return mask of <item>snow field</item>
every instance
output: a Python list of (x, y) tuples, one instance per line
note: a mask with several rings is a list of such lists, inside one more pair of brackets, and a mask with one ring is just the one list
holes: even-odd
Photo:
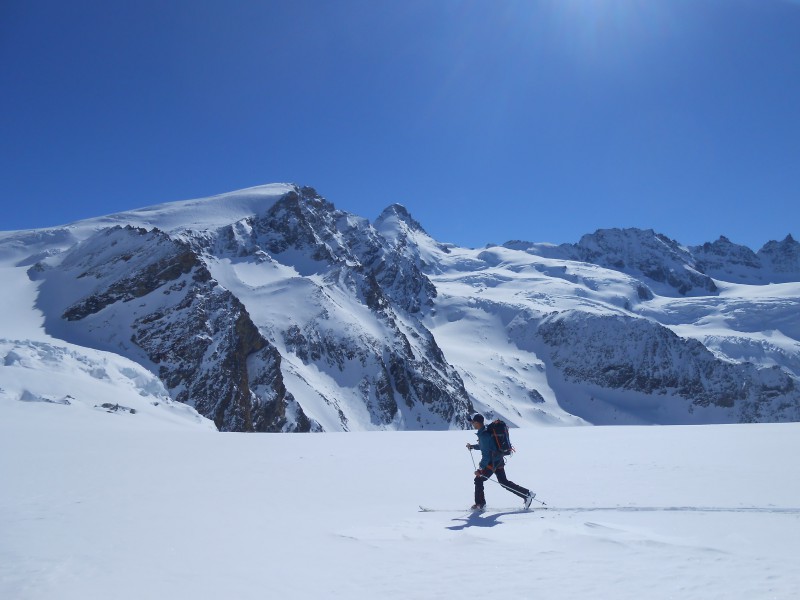
[[(106, 598), (125, 599), (212, 598), (454, 598), (488, 589), (521, 598), (708, 599), (796, 598), (800, 590), (800, 469), (795, 459), (800, 449), (800, 424), (731, 426), (535, 428), (511, 431), (518, 452), (507, 466), (510, 479), (537, 491), (550, 509), (519, 512), (520, 500), (493, 483), (486, 483), (490, 510), (479, 515), (457, 510), (472, 503), (472, 462), (464, 444), (475, 439), (471, 432), (383, 432), (309, 435), (219, 434), (188, 428), (158, 431), (142, 425), (99, 427), (98, 418), (65, 420), (54, 412), (71, 408), (4, 400), (0, 402), (0, 597), (24, 600)], [(130, 415), (97, 413), (110, 423), (148, 423)], [(419, 513), (418, 504), (455, 511)]]

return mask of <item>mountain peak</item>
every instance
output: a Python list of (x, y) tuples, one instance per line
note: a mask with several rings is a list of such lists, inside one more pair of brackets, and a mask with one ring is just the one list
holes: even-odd
[(593, 234), (586, 234), (574, 247), (581, 260), (622, 271), (637, 277), (643, 276), (659, 285), (659, 293), (669, 294), (671, 290), (676, 290), (681, 295), (714, 294), (718, 291), (710, 277), (698, 271), (696, 261), (690, 252), (676, 241), (651, 229), (626, 228), (622, 229), (599, 229)]
[(394, 221), (405, 224), (411, 231), (417, 231), (427, 234), (421, 224), (415, 220), (405, 206), (398, 203), (394, 203), (384, 209), (378, 218), (375, 223), (376, 228), (381, 229), (383, 225), (389, 222)]
[(689, 248), (697, 262), (698, 269), (707, 275), (720, 280), (741, 283), (756, 283), (763, 280), (762, 263), (758, 256), (748, 247), (734, 243), (724, 235), (714, 242), (707, 242), (700, 246)]
[(789, 273), (792, 280), (800, 270), (800, 245), (790, 233), (781, 241), (771, 241), (766, 244), (759, 250), (757, 254), (760, 259), (771, 266), (774, 273), (785, 275)]

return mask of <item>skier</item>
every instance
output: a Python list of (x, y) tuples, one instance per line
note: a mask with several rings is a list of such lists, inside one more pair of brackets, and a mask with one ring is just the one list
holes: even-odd
[(475, 414), (471, 419), (472, 427), (477, 430), (478, 444), (467, 444), (467, 448), (471, 450), (480, 450), (482, 457), (479, 464), (479, 469), (475, 471), (475, 504), (470, 508), (474, 510), (483, 509), (486, 504), (484, 492), (484, 481), (490, 478), (492, 474), (496, 474), (498, 482), (509, 491), (524, 499), (524, 507), (526, 511), (530, 506), (535, 494), (527, 489), (507, 479), (504, 467), (505, 461), (493, 437), (484, 424), (484, 417), (480, 414)]

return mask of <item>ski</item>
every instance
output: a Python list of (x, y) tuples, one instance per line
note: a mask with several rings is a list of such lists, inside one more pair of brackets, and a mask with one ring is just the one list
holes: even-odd
[(419, 512), (433, 512), (456, 513), (472, 513), (495, 512), (507, 512), (522, 513), (545, 509), (547, 507), (531, 507), (527, 509), (523, 507), (486, 507), (479, 509), (463, 508), (459, 509), (451, 508), (433, 508), (420, 505), (419, 508)]

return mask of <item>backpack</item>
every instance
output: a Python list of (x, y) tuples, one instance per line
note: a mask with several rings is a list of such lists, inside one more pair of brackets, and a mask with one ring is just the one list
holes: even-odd
[(511, 455), (515, 450), (510, 442), (509, 429), (507, 425), (504, 421), (498, 419), (487, 425), (486, 428), (491, 434), (495, 442), (500, 453), (505, 456)]

